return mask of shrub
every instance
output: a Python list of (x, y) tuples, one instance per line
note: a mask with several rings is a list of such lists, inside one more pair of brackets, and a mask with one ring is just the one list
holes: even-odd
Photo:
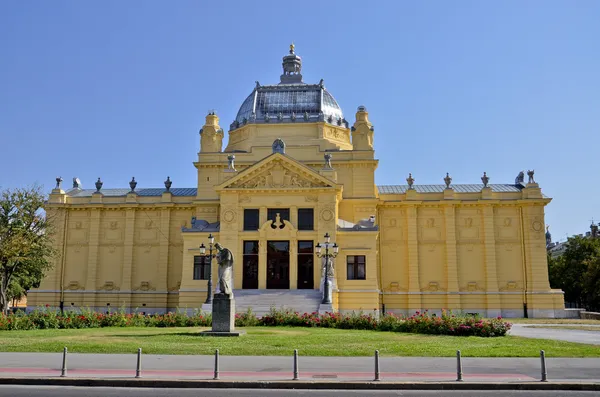
[[(374, 314), (354, 313), (350, 314), (332, 313), (301, 313), (283, 308), (278, 310), (273, 307), (268, 314), (259, 318), (250, 309), (245, 313), (235, 315), (235, 323), (237, 327), (260, 326), (277, 326), (310, 327), (367, 330), (460, 336), (494, 337), (506, 335), (512, 325), (500, 317), (493, 319), (483, 319), (479, 317), (443, 311), (440, 317), (428, 312), (417, 312), (409, 317), (399, 316), (389, 313), (379, 317)], [(61, 313), (46, 307), (27, 314), (20, 312), (0, 316), (0, 330), (64, 329), (77, 328), (122, 327), (209, 327), (213, 321), (211, 315), (197, 311), (190, 315), (183, 311), (146, 315), (138, 312), (128, 313), (123, 309), (115, 312), (100, 313), (86, 309)]]

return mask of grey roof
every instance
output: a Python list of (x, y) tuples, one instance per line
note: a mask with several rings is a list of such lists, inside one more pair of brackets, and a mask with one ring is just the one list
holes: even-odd
[[(453, 184), (451, 186), (454, 191), (460, 193), (479, 193), (483, 188), (483, 184)], [(408, 189), (408, 185), (379, 185), (378, 190), (380, 194), (405, 194)], [(439, 185), (413, 185), (413, 187), (417, 193), (442, 193), (447, 186), (441, 184)], [(488, 186), (495, 192), (520, 192), (522, 188), (522, 185), (506, 184), (489, 184)]]
[[(134, 191), (140, 196), (161, 196), (166, 191), (165, 188), (139, 188)], [(124, 197), (132, 190), (125, 188), (117, 188), (115, 189), (100, 189), (102, 194), (107, 197)], [(169, 191), (175, 196), (197, 196), (197, 188), (173, 188)], [(66, 192), (71, 197), (91, 197), (96, 190), (94, 189), (72, 189)]]
[(374, 224), (376, 223), (374, 218), (372, 219), (364, 219), (355, 224), (351, 222), (342, 219), (338, 219), (338, 230), (343, 231), (375, 231), (379, 230), (378, 226)]
[(205, 220), (199, 220), (192, 216), (191, 227), (189, 228), (181, 227), (182, 232), (219, 232), (220, 228), (220, 222), (210, 223)]

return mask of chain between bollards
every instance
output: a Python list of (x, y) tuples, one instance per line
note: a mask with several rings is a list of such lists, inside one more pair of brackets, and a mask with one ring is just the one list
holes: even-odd
[(547, 375), (546, 364), (545, 351), (543, 350), (540, 351), (541, 367), (541, 381), (543, 382), (547, 382)]
[(298, 351), (296, 348), (294, 351), (293, 370), (293, 380), (299, 380), (299, 376), (298, 357)]
[(60, 377), (66, 377), (67, 373), (67, 347), (64, 347), (63, 352), (62, 364), (61, 373)]
[(142, 348), (138, 348), (137, 357), (136, 373), (135, 378), (140, 378), (141, 376), (141, 360)]
[(461, 358), (461, 354), (460, 350), (457, 350), (456, 354), (457, 362), (457, 377), (456, 381), (463, 381), (463, 376)]
[(213, 379), (215, 380), (219, 380), (219, 349), (216, 349), (215, 352), (214, 372), (214, 376)]
[(375, 374), (374, 381), (379, 381), (381, 380), (380, 375), (379, 356), (379, 351), (377, 350), (375, 350), (375, 357), (374, 355), (375, 363)]

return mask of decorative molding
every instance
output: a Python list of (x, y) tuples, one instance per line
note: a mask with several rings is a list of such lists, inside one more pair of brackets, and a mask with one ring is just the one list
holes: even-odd
[(466, 286), (464, 287), (459, 288), (459, 291), (464, 292), (484, 291), (485, 291), (485, 289), (479, 286), (477, 282), (471, 281), (473, 282), (468, 282)]
[(102, 286), (97, 288), (98, 291), (120, 291), (120, 288), (114, 285), (114, 282), (110, 281), (105, 281), (105, 282)]
[(139, 286), (132, 288), (133, 291), (156, 291), (156, 287), (152, 285), (149, 281), (142, 281)]
[(318, 202), (318, 196), (314, 195), (308, 195), (310, 196), (305, 196), (305, 201), (308, 202)]
[(250, 196), (246, 195), (241, 195), (239, 199), (239, 203), (250, 203), (252, 201)]
[(63, 287), (64, 290), (69, 290), (73, 291), (80, 290), (85, 290), (85, 286), (81, 285), (78, 281), (70, 281), (69, 284)]
[(508, 281), (505, 285), (499, 288), (499, 291), (512, 291), (520, 289), (518, 282), (512, 281)]
[(421, 292), (425, 292), (427, 291), (432, 292), (436, 292), (440, 291), (444, 292), (447, 290), (440, 287), (438, 282), (431, 281), (433, 282), (429, 282), (427, 287), (420, 289)]
[(223, 213), (222, 218), (225, 223), (233, 223), (235, 220), (237, 215), (235, 210), (231, 208), (228, 208), (223, 211)]

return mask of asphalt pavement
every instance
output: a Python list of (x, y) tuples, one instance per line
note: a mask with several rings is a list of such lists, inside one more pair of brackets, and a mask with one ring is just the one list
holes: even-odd
[(586, 397), (597, 396), (599, 392), (569, 391), (488, 391), (483, 390), (465, 391), (454, 391), (432, 390), (417, 391), (409, 390), (390, 391), (364, 390), (275, 390), (263, 389), (259, 390), (237, 389), (170, 389), (134, 388), (74, 387), (38, 386), (0, 386), (0, 397), (9, 397), (95, 397), (189, 397), (193, 396), (214, 397), (274, 397), (285, 396), (298, 397), (302, 396), (321, 397), (347, 396), (352, 397), (366, 396), (383, 397), (431, 397), (435, 396), (454, 397), (557, 397), (561, 396), (576, 397)]
[(514, 324), (509, 332), (510, 335), (530, 338), (558, 340), (572, 342), (597, 345), (600, 345), (600, 325), (583, 325), (581, 326), (597, 328), (597, 331), (569, 329), (543, 328), (544, 327), (577, 327), (577, 325), (571, 324), (537, 324), (533, 327), (532, 324)]

